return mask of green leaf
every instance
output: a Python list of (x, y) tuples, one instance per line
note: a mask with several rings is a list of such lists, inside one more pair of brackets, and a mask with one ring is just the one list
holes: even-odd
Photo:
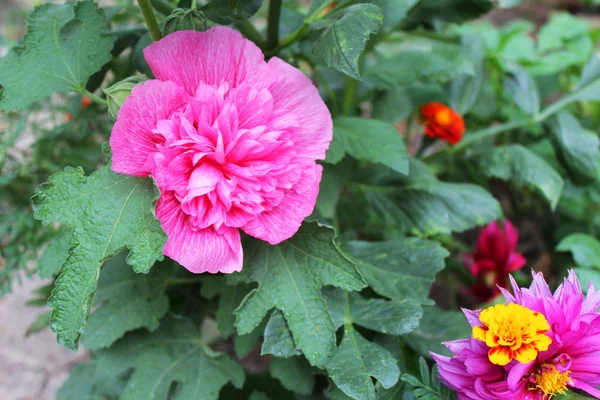
[(402, 137), (395, 127), (386, 123), (373, 119), (349, 117), (339, 117), (334, 120), (334, 136), (327, 153), (326, 161), (336, 165), (347, 153), (355, 158), (383, 164), (400, 173), (408, 174), (408, 155)]
[(383, 22), (383, 15), (379, 7), (371, 4), (358, 4), (346, 8), (311, 24), (312, 29), (324, 29), (313, 45), (313, 52), (316, 57), (325, 63), (329, 68), (334, 68), (346, 74), (355, 79), (360, 80), (360, 72), (358, 62), (359, 57), (365, 46), (370, 35), (377, 32)]
[(239, 13), (238, 12), (239, 5), (241, 0), (229, 0), (229, 4), (231, 11), (235, 14)]
[(421, 0), (416, 7), (412, 8), (410, 17), (403, 23), (403, 27), (413, 28), (419, 25), (433, 25), (438, 26), (443, 22), (453, 22), (458, 23), (466, 20), (475, 18), (486, 13), (492, 9), (494, 4), (492, 0)]
[(590, 235), (582, 233), (576, 233), (568, 236), (561, 240), (556, 249), (557, 251), (566, 252), (571, 252), (574, 260), (578, 266), (589, 268), (600, 268), (600, 241), (594, 237)]
[(589, 283), (592, 283), (596, 288), (600, 286), (600, 270), (596, 269), (580, 268), (575, 268), (575, 272), (578, 278), (584, 293), (587, 293)]
[(260, 355), (271, 354), (277, 357), (288, 358), (292, 356), (300, 354), (296, 347), (292, 334), (283, 315), (279, 310), (275, 310), (271, 315), (264, 332), (264, 339)]
[(485, 43), (482, 36), (474, 34), (469, 34), (462, 37), (462, 42), (469, 50), (474, 69), (474, 74), (460, 74), (447, 86), (449, 106), (462, 115), (471, 110), (480, 96), (485, 76), (484, 63), (486, 54)]
[(408, 47), (397, 54), (374, 65), (365, 72), (365, 77), (379, 89), (388, 89), (412, 84), (416, 82), (434, 82), (441, 83), (446, 82), (462, 74), (474, 75), (474, 68), (469, 53), (463, 46), (432, 40), (428, 40), (413, 44), (418, 48)]
[(249, 400), (271, 400), (268, 396), (263, 393), (258, 391), (255, 391), (250, 395)]
[(530, 185), (538, 189), (548, 201), (553, 209), (556, 207), (561, 194), (564, 182), (561, 176), (542, 158), (525, 147), (516, 144), (511, 145), (496, 147), (489, 152), (482, 152), (477, 157), (477, 162), (483, 174), (489, 177), (493, 177), (513, 182), (518, 185)]
[[(241, 388), (245, 379), (242, 367), (227, 356), (216, 353), (202, 343), (197, 329), (189, 319), (165, 318), (158, 330), (153, 333), (138, 331), (128, 335), (110, 348), (96, 352), (93, 363), (100, 369), (115, 376), (121, 375), (133, 369), (132, 373), (123, 392), (121, 393), (120, 400), (154, 399), (159, 400), (183, 400), (192, 399), (217, 400), (219, 392), (229, 381), (236, 387)], [(177, 390), (171, 394), (171, 386), (177, 382)]]
[(125, 247), (131, 249), (126, 261), (138, 272), (147, 273), (156, 260), (163, 260), (163, 248), (167, 238), (154, 214), (154, 204), (158, 194), (151, 179), (142, 179), (113, 173), (109, 164), (88, 177), (84, 176), (82, 168), (68, 168), (51, 176), (49, 182), (40, 186), (32, 200), (35, 218), (46, 224), (59, 222), (73, 228), (72, 247), (69, 251), (69, 255), (56, 282), (49, 304), (53, 309), (51, 326), (60, 343), (71, 349), (76, 349), (80, 334), (85, 331), (93, 294), (95, 290), (101, 266), (105, 260), (118, 253)]
[(386, 29), (392, 28), (401, 22), (415, 5), (420, 1), (418, 0), (368, 0), (368, 2), (380, 7), (384, 16), (383, 24), (383, 28)]
[(394, 335), (399, 335), (406, 334), (416, 329), (423, 314), (420, 302), (408, 299), (403, 301), (390, 301), (383, 299), (376, 298), (372, 299), (366, 299), (357, 293), (348, 293), (348, 300), (347, 305), (345, 299), (345, 293), (342, 289), (327, 288), (323, 290), (327, 301), (327, 304), (336, 328), (343, 325), (348, 316), (345, 316), (345, 306), (349, 307), (349, 315), (351, 322), (369, 329), (383, 333)]
[(315, 379), (312, 373), (312, 369), (304, 357), (278, 358), (276, 357), (271, 359), (270, 370), (271, 376), (280, 381), (285, 388), (296, 393), (308, 395), (312, 393), (315, 383)]
[(268, 311), (274, 307), (282, 311), (293, 335), (296, 344), (312, 365), (324, 366), (335, 347), (335, 330), (320, 288), (325, 285), (332, 285), (349, 290), (361, 290), (365, 285), (353, 263), (341, 254), (334, 242), (334, 230), (314, 223), (305, 223), (293, 237), (276, 246), (257, 240), (249, 241), (244, 247), (246, 254), (245, 266), (237, 278), (258, 282), (259, 287), (251, 292), (236, 312), (236, 326), (240, 334), (250, 333), (259, 324)]
[(428, 236), (442, 233), (461, 232), (479, 225), (485, 224), (502, 216), (502, 211), (499, 204), (487, 191), (476, 185), (439, 182), (429, 171), (428, 167), (415, 160), (411, 160), (409, 177), (402, 187), (392, 186), (356, 185), (356, 189), (383, 219), (387, 224), (396, 228), (401, 232), (409, 232), (418, 236)]
[(586, 64), (584, 65), (581, 77), (575, 91), (561, 99), (561, 102), (565, 105), (577, 101), (587, 100), (594, 101), (600, 101), (600, 55), (594, 53)]
[(409, 374), (402, 374), (401, 380), (412, 386), (414, 398), (421, 400), (452, 400), (456, 399), (456, 394), (446, 387), (442, 386), (438, 379), (439, 373), (436, 365), (434, 366), (430, 374), (429, 368), (424, 358), (419, 358), (419, 367), (421, 378), (419, 379)]
[(565, 111), (561, 111), (551, 120), (550, 124), (553, 144), (558, 157), (566, 168), (575, 182), (582, 183), (588, 183), (596, 179), (600, 158), (600, 140), (595, 132), (584, 129), (573, 115)]
[(238, 358), (243, 358), (247, 356), (254, 348), (264, 333), (266, 322), (264, 321), (260, 324), (249, 333), (247, 334), (242, 334), (234, 336), (234, 349), (236, 354)]
[(581, 77), (575, 92), (570, 95), (570, 97), (575, 97), (576, 100), (600, 100), (600, 55), (594, 53), (584, 67), (582, 73)]
[(223, 337), (228, 337), (235, 333), (234, 325), (235, 319), (234, 311), (241, 303), (245, 296), (249, 293), (251, 289), (249, 285), (242, 284), (232, 285), (228, 285), (224, 276), (209, 276), (204, 278), (201, 290), (201, 295), (206, 298), (211, 299), (218, 295), (219, 297), (219, 304), (217, 310), (217, 320), (219, 331)]
[(42, 278), (50, 278), (59, 272), (62, 266), (67, 259), (71, 243), (70, 241), (72, 234), (69, 230), (63, 230), (60, 234), (51, 241), (38, 260), (37, 271), (38, 275)]
[(538, 44), (538, 52), (542, 53), (554, 50), (559, 50), (563, 47), (565, 42), (574, 39), (578, 36), (584, 35), (588, 35), (588, 28), (586, 22), (567, 13), (563, 12), (561, 13), (552, 14), (550, 21), (540, 29), (537, 40)]
[(570, 390), (564, 394), (560, 394), (554, 397), (555, 400), (587, 400), (595, 398), (593, 397), (587, 396), (584, 394), (577, 393)]
[(471, 335), (471, 328), (464, 316), (461, 312), (453, 311), (445, 311), (439, 308), (434, 306), (430, 307), (424, 307), (424, 315), (421, 320), (418, 328), (404, 337), (405, 342), (415, 351), (425, 357), (430, 357), (429, 351), (440, 354), (449, 355), (450, 353), (442, 343), (443, 342), (467, 338)]
[(159, 327), (159, 320), (165, 315), (169, 308), (169, 301), (164, 292), (166, 287), (167, 277), (170, 271), (166, 268), (155, 267), (148, 275), (137, 274), (125, 264), (125, 254), (120, 254), (106, 262), (102, 269), (97, 289), (94, 295), (93, 302), (95, 309), (91, 314), (86, 329), (81, 339), (83, 345), (90, 349), (97, 349), (109, 346), (129, 331), (140, 328), (145, 328), (152, 332)]
[(0, 93), (0, 108), (5, 110), (22, 109), (37, 100), (47, 97), (55, 92), (65, 92), (83, 88), (89, 77), (110, 61), (114, 38), (100, 33), (105, 22), (104, 14), (93, 1), (85, 1), (77, 3), (69, 2), (62, 4), (45, 4), (36, 8), (30, 15), (28, 21), (28, 32), (21, 43), (12, 48), (7, 55), (0, 59), (0, 84), (3, 89)]
[(444, 259), (450, 254), (437, 242), (415, 238), (407, 238), (399, 240), (392, 240), (384, 242), (366, 242), (356, 241), (348, 243), (344, 248), (352, 255), (357, 262), (357, 267), (371, 288), (379, 294), (399, 302), (413, 300), (425, 305), (428, 301), (429, 290), (435, 279), (435, 275), (445, 267)]
[(213, 0), (198, 9), (204, 14), (206, 18), (219, 24), (226, 25), (231, 24), (237, 21), (248, 19), (254, 15), (259, 9), (262, 3), (262, 0), (237, 0), (237, 7), (232, 7), (230, 2), (233, 0)]
[(504, 81), (504, 88), (507, 94), (511, 96), (514, 102), (527, 114), (531, 116), (538, 114), (540, 110), (540, 101), (538, 88), (532, 76), (524, 69), (514, 67)]
[(102, 370), (97, 364), (93, 363), (83, 363), (74, 365), (70, 372), (68, 380), (62, 386), (57, 393), (57, 400), (109, 400), (117, 399), (125, 386), (124, 380), (120, 377), (113, 375), (111, 371)]
[(327, 364), (327, 370), (331, 379), (343, 392), (354, 399), (376, 400), (375, 387), (370, 377), (376, 378), (384, 388), (389, 388), (395, 385), (398, 381), (400, 374), (396, 361), (390, 353), (382, 347), (365, 339), (350, 325), (345, 325), (344, 336), (341, 343)]
[[(352, 165), (354, 161), (349, 158), (335, 165), (327, 163), (323, 165), (323, 170), (319, 193), (315, 207), (316, 211), (326, 219), (333, 220), (335, 216), (342, 189), (352, 176)], [(332, 144), (331, 142), (330, 149)]]

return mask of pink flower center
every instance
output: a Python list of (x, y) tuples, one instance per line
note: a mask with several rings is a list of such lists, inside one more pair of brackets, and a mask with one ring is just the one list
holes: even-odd
[(291, 137), (298, 122), (294, 114), (273, 110), (273, 98), (267, 89), (259, 90), (242, 86), (231, 90), (226, 83), (217, 88), (202, 84), (187, 106), (174, 114), (168, 119), (159, 121), (154, 133), (163, 137), (164, 141), (158, 145), (159, 152), (154, 156), (155, 170), (153, 174), (162, 192), (172, 191), (181, 204), (182, 209), (190, 218), (191, 225), (198, 230), (213, 225), (218, 229), (223, 225), (230, 227), (240, 227), (257, 214), (270, 210), (281, 202), (285, 189), (290, 189), (300, 181), (302, 172)]

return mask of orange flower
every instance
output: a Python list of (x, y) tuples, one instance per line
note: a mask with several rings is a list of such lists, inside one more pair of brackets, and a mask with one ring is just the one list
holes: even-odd
[(87, 108), (92, 104), (92, 100), (88, 97), (87, 96), (83, 96), (81, 99), (81, 105), (83, 108)]
[(327, 14), (333, 9), (336, 7), (337, 3), (337, 1), (334, 1), (328, 5), (322, 10), (319, 12), (318, 16), (321, 17), (325, 16)]
[(71, 113), (66, 113), (64, 116), (64, 120), (67, 122), (69, 122), (73, 120), (73, 114)]
[(441, 103), (431, 102), (420, 107), (421, 116), (421, 120), (425, 125), (425, 132), (429, 137), (441, 139), (453, 145), (460, 141), (466, 128), (462, 117), (454, 110)]

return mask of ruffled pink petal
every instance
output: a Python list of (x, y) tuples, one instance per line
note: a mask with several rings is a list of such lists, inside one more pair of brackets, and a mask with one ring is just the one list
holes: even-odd
[[(297, 117), (298, 122), (294, 129), (292, 138), (299, 157), (307, 158), (312, 160), (325, 158), (325, 154), (333, 135), (331, 115), (316, 88), (309, 79), (299, 70), (275, 57), (270, 60), (268, 64), (277, 76), (277, 81), (269, 87), (274, 101), (274, 109), (281, 111), (286, 110)], [(287, 124), (282, 120), (283, 125)]]
[(252, 236), (275, 245), (293, 236), (298, 230), (304, 219), (312, 213), (319, 190), (319, 184), (321, 180), (322, 172), (322, 166), (314, 164), (304, 169), (301, 180), (294, 188), (287, 190), (285, 196), (278, 205), (271, 210), (261, 213), (253, 220), (242, 227), (243, 231)]
[(178, 262), (191, 272), (196, 273), (206, 272), (211, 273), (229, 273), (241, 271), (243, 260), (243, 253), (240, 236), (238, 229), (223, 226), (218, 230), (213, 227), (195, 230), (189, 221), (189, 216), (184, 213), (178, 200), (170, 193), (163, 193), (157, 205), (157, 217), (160, 221), (168, 237), (163, 253)]
[(272, 80), (272, 75), (259, 48), (252, 42), (243, 38), (240, 33), (229, 28), (217, 26), (210, 29), (205, 32), (187, 31), (179, 31), (171, 34), (145, 48), (144, 53), (145, 58), (157, 79), (164, 81), (172, 81), (183, 87), (189, 95), (194, 95), (201, 84), (219, 87), (226, 84), (230, 90), (243, 84), (258, 88), (268, 87)]
[(153, 164), (153, 155), (157, 150), (157, 146), (165, 141), (164, 137), (153, 132), (157, 127), (157, 122), (169, 117), (187, 104), (188, 97), (182, 89), (173, 83), (151, 80), (133, 87), (132, 94), (125, 101), (119, 112), (118, 116), (111, 133), (110, 144), (113, 153), (112, 162), (112, 168), (115, 172), (138, 176), (148, 176), (151, 172)]

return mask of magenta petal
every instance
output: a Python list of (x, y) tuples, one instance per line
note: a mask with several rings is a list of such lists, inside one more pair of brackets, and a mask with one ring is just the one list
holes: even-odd
[(110, 144), (113, 153), (112, 162), (112, 169), (116, 172), (138, 176), (147, 176), (151, 173), (153, 164), (152, 154), (157, 151), (157, 145), (164, 142), (165, 138), (152, 132), (157, 128), (157, 123), (169, 116), (187, 104), (187, 96), (183, 90), (173, 83), (151, 80), (134, 87), (131, 95), (125, 101), (119, 112), (117, 120), (112, 130)]
[(260, 88), (270, 85), (272, 75), (259, 48), (252, 42), (243, 38), (239, 32), (225, 27), (213, 27), (205, 32), (187, 31), (179, 31), (171, 34), (145, 48), (144, 55), (156, 78), (162, 81), (172, 81), (184, 88), (189, 95), (194, 95), (200, 84), (210, 85), (218, 88), (225, 83), (230, 90), (242, 84)]
[(189, 216), (182, 212), (179, 202), (172, 194), (162, 194), (157, 207), (157, 215), (168, 237), (164, 252), (169, 257), (178, 262), (191, 272), (196, 273), (206, 272), (211, 273), (229, 273), (241, 271), (242, 267), (243, 253), (238, 229), (223, 227), (217, 231), (214, 227), (193, 230), (188, 220)]
[(578, 389), (580, 389), (586, 392), (597, 399), (600, 398), (600, 390), (587, 384), (584, 382), (577, 379), (571, 379), (573, 380), (573, 384), (572, 386)]
[(535, 361), (525, 364), (519, 363), (515, 363), (510, 370), (508, 374), (507, 381), (508, 387), (512, 390), (516, 390), (522, 380), (524, 375), (528, 372), (535, 363)]
[(519, 253), (512, 253), (509, 257), (507, 264), (507, 271), (505, 272), (513, 272), (518, 270), (522, 268), (526, 265), (527, 261), (523, 255)]
[(507, 244), (507, 248), (509, 252), (513, 253), (516, 249), (519, 237), (518, 231), (514, 225), (507, 218), (503, 222), (504, 228), (504, 232), (505, 240)]

